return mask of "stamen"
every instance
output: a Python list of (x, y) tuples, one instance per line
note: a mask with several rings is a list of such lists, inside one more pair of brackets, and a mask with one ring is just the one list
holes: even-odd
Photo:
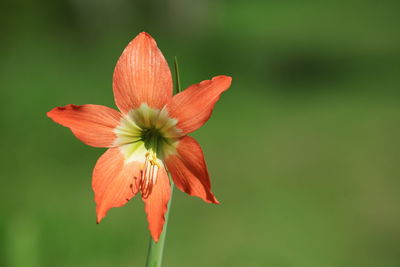
[(156, 182), (157, 181), (158, 171), (160, 167), (157, 157), (155, 152), (147, 152), (145, 156), (146, 158), (144, 164), (144, 168), (142, 172), (141, 187), (142, 194), (143, 198), (147, 198), (150, 194), (152, 190), (153, 186)]

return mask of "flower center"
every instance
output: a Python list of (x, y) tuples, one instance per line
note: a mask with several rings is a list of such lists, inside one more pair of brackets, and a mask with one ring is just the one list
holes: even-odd
[(144, 143), (144, 144), (147, 149), (151, 149), (157, 152), (158, 148), (158, 144), (161, 144), (166, 141), (163, 136), (159, 131), (159, 129), (157, 129), (153, 127), (154, 128), (146, 128), (142, 129), (141, 134), (141, 139)]
[(176, 126), (177, 120), (169, 117), (168, 112), (165, 107), (161, 110), (149, 108), (146, 104), (142, 104), (139, 108), (132, 110), (121, 119), (121, 123), (114, 131), (117, 136), (114, 145), (119, 146), (125, 157), (125, 162), (137, 161), (143, 163), (141, 185), (142, 192), (144, 196), (150, 194), (152, 185), (156, 183), (159, 168), (163, 166), (163, 159), (169, 155), (176, 153), (176, 148), (178, 140), (181, 136), (181, 132)]

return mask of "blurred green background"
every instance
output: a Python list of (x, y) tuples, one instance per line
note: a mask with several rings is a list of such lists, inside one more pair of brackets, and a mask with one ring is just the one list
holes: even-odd
[(137, 197), (123, 208), (112, 209), (100, 225), (95, 225), (95, 207), (91, 185), (91, 173), (97, 159), (105, 150), (82, 145), (67, 129), (52, 122), (44, 115), (51, 108), (68, 104), (99, 104), (115, 107), (111, 85), (114, 66), (125, 45), (142, 30), (151, 33), (171, 65), (175, 55), (179, 58), (183, 87), (220, 74), (233, 76), (233, 85), (217, 104), (211, 120), (194, 134), (204, 149), (215, 193), (222, 205), (210, 205), (175, 190), (163, 266), (190, 266), (365, 267), (400, 267), (400, 92), (400, 1), (294, 1), (183, 0), (161, 1), (97, 0), (2, 0), (0, 22), (1, 171), (0, 266), (14, 267), (81, 266), (144, 266), (148, 242), (148, 233), (142, 201)]

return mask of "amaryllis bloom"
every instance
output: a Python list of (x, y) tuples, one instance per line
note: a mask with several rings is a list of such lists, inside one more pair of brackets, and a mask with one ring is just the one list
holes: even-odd
[(196, 140), (186, 135), (201, 127), (210, 117), (214, 106), (221, 94), (228, 89), (231, 83), (231, 78), (227, 76), (218, 76), (191, 86), (173, 97), (173, 85), (169, 66), (153, 38), (148, 33), (141, 33), (128, 44), (118, 61), (113, 74), (113, 89), (115, 102), (120, 112), (105, 106), (89, 104), (85, 105), (69, 105), (52, 109), (47, 115), (57, 123), (69, 128), (76, 137), (86, 144), (95, 147), (105, 147), (109, 149), (98, 159), (93, 172), (92, 185), (95, 195), (97, 222), (100, 222), (110, 208), (123, 206), (140, 191), (144, 204), (150, 231), (153, 239), (157, 242), (162, 231), (171, 191), (167, 170), (169, 171), (176, 186), (184, 192), (200, 198), (209, 203), (219, 203), (212, 192), (208, 172), (201, 147)]

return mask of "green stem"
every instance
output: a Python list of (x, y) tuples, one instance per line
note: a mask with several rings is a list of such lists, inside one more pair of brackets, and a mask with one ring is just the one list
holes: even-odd
[(175, 91), (176, 89), (176, 94), (181, 92), (182, 91), (181, 88), (180, 78), (178, 62), (177, 58), (175, 55), (174, 61), (175, 77), (175, 82), (176, 86)]
[[(159, 239), (158, 243), (154, 242), (154, 241), (150, 236), (147, 258), (146, 263), (146, 267), (162, 267), (162, 260), (166, 235), (167, 231), (168, 220), (171, 207), (172, 198), (174, 186), (170, 173), (168, 172), (169, 177), (171, 185), (171, 194), (167, 209), (165, 216), (165, 221), (162, 232)], [(179, 72), (177, 57), (174, 58), (175, 80), (176, 87), (175, 89), (176, 93), (181, 92), (181, 88)]]

